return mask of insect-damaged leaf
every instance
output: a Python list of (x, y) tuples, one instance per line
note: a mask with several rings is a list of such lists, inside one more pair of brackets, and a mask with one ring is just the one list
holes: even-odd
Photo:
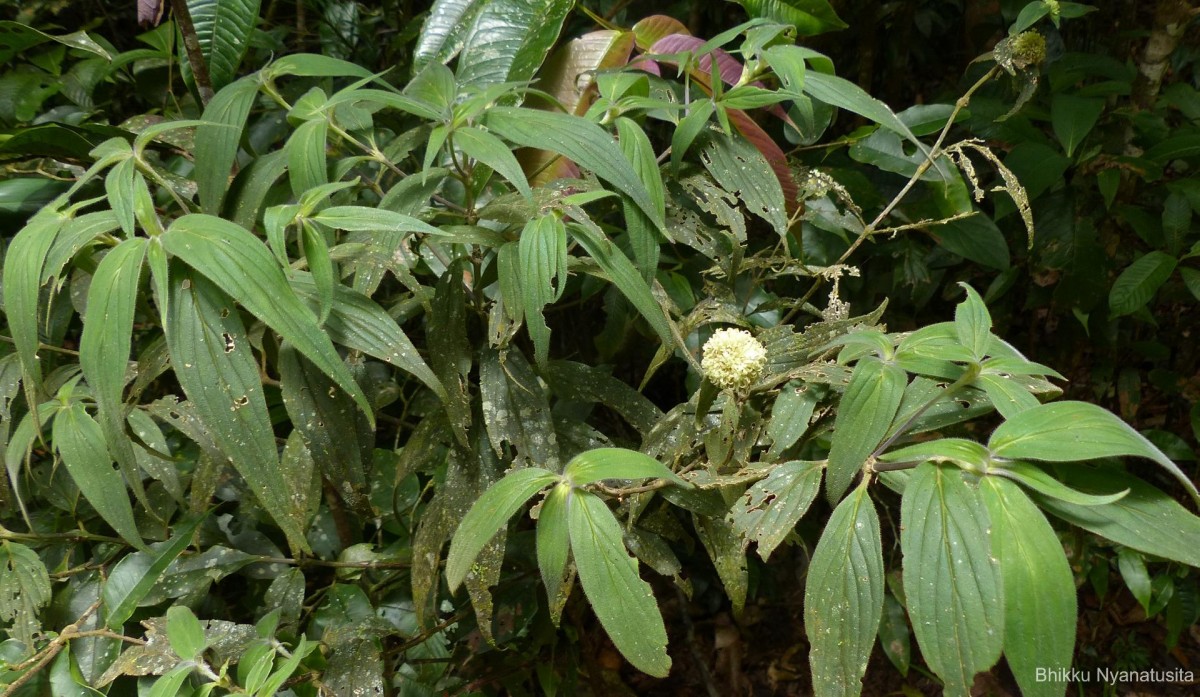
[(764, 479), (756, 483), (734, 503), (730, 513), (734, 528), (744, 539), (743, 545), (752, 540), (757, 542), (758, 553), (765, 562), (774, 550), (787, 537), (814, 500), (819, 489), (822, 468), (815, 462), (793, 461), (782, 464)]
[(161, 237), (166, 250), (206, 277), (295, 347), (353, 398), (374, 425), (371, 406), (314, 316), (289, 286), (281, 268), (263, 243), (239, 225), (208, 215), (190, 214), (177, 219)]
[(374, 433), (351, 399), (328, 378), (287, 343), (279, 351), (280, 383), (284, 405), (305, 446), (322, 469), (321, 473), (334, 487), (340, 497), (359, 513), (369, 516), (371, 511), (368, 495), (367, 470), (370, 465), (374, 446)]
[(197, 415), (221, 450), (245, 480), (266, 511), (276, 520), (294, 550), (308, 550), (301, 521), (297, 520), (287, 499), (286, 473), (281, 470), (272, 427), (258, 371), (238, 309), (231, 300), (206, 277), (176, 265), (171, 276), (171, 296), (165, 330), (174, 373)]
[(483, 416), (490, 442), (496, 453), (503, 456), (505, 442), (515, 448), (519, 457), (528, 458), (533, 464), (554, 471), (561, 469), (557, 441), (546, 393), (525, 358), (516, 348), (501, 352), (494, 349), (486, 349), (482, 352), (480, 366), (480, 386)]

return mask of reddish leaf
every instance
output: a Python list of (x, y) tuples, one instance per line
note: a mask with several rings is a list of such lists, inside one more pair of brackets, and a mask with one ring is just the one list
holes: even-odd
[(662, 38), (674, 34), (686, 35), (690, 33), (685, 25), (676, 19), (663, 15), (653, 15), (640, 20), (631, 28), (635, 36), (637, 46), (640, 50), (645, 51)]
[(140, 25), (150, 24), (155, 26), (160, 22), (165, 5), (164, 0), (138, 0), (137, 7), (137, 20)]

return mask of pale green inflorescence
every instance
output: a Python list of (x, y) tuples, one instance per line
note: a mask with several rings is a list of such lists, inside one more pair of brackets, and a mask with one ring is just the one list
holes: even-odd
[(717, 387), (727, 390), (745, 390), (755, 383), (761, 375), (766, 364), (767, 354), (765, 346), (745, 330), (731, 329), (722, 329), (715, 332), (703, 347), (702, 369), (705, 376)]

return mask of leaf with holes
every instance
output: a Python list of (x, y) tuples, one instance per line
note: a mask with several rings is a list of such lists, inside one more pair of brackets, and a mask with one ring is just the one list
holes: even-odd
[(735, 529), (746, 542), (755, 541), (761, 558), (766, 562), (774, 550), (783, 542), (810, 507), (819, 490), (822, 469), (818, 463), (801, 461), (784, 462), (764, 479), (754, 484), (734, 504), (729, 514)]

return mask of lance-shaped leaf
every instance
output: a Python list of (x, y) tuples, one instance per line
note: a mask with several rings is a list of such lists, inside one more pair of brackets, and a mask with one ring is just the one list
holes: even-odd
[[(411, 341), (396, 322), (384, 309), (364, 294), (339, 284), (334, 286), (332, 309), (324, 327), (333, 342), (386, 362), (415, 376), (442, 399), (446, 398), (445, 388), (419, 353)], [(316, 302), (316, 286), (309, 275), (298, 271), (292, 274), (289, 280), (293, 289), (303, 300)]]
[(1071, 488), (1098, 495), (1127, 493), (1118, 500), (1102, 505), (1083, 505), (1037, 494), (1033, 495), (1041, 508), (1068, 522), (1105, 538), (1134, 549), (1200, 568), (1200, 518), (1189, 512), (1166, 493), (1127, 473), (1111, 469), (1097, 469), (1090, 467), (1064, 468), (1064, 480)]
[(541, 468), (531, 467), (513, 471), (491, 487), (478, 499), (463, 519), (453, 537), (447, 559), (445, 572), (448, 584), (452, 593), (463, 582), (480, 551), (507, 522), (534, 494), (559, 479), (557, 474)]
[(1109, 305), (1112, 315), (1117, 316), (1130, 314), (1147, 305), (1157, 291), (1171, 276), (1178, 262), (1176, 258), (1164, 252), (1155, 250), (1143, 255), (1127, 267), (1113, 283), (1109, 297)]
[(310, 219), (336, 229), (351, 231), (362, 231), (415, 232), (443, 236), (444, 232), (414, 217), (381, 208), (371, 208), (363, 206), (331, 206), (310, 217)]
[(110, 630), (119, 632), (166, 570), (192, 542), (195, 531), (206, 516), (206, 514), (178, 527), (170, 540), (155, 544), (152, 551), (138, 552), (128, 555), (116, 564), (106, 581), (102, 593), (102, 597), (106, 611), (106, 624)]
[(297, 550), (307, 550), (303, 528), (288, 500), (287, 474), (280, 468), (278, 453), (257, 366), (239, 313), (230, 299), (201, 274), (177, 267), (172, 270), (171, 295), (165, 330), (172, 365), (177, 378), (200, 420), (267, 512), (286, 534), (290, 545)]
[(804, 625), (811, 646), (810, 663), (812, 667), (814, 693), (819, 697), (861, 694), (861, 683), (880, 623), (884, 593), (884, 573), (879, 520), (865, 486), (860, 486), (840, 503), (831, 516), (813, 554), (806, 583)]
[(615, 646), (634, 667), (654, 677), (665, 677), (670, 670), (671, 660), (666, 651), (667, 635), (661, 614), (649, 585), (639, 577), (637, 561), (626, 552), (620, 524), (602, 500), (593, 494), (576, 489), (568, 509), (569, 534), (572, 552), (582, 587), (597, 617)]
[(241, 136), (260, 84), (257, 76), (247, 76), (220, 89), (205, 108), (202, 117), (205, 124), (197, 127), (195, 137), (195, 150), (205, 154), (196, 160), (195, 175), (202, 212), (215, 215), (219, 214), (229, 185), (232, 166), (235, 161)]
[(654, 203), (634, 168), (626, 159), (612, 136), (597, 125), (582, 118), (571, 115), (508, 107), (493, 107), (486, 112), (485, 124), (489, 130), (518, 145), (549, 150), (561, 154), (598, 175), (629, 196), (661, 231), (665, 226), (663, 209)]
[(976, 361), (982, 361), (990, 344), (992, 322), (989, 312), (977, 292), (967, 284), (961, 282), (960, 286), (966, 291), (967, 298), (955, 308), (955, 329), (960, 344), (972, 353)]
[(560, 470), (559, 450), (548, 400), (544, 390), (526, 359), (517, 349), (511, 348), (503, 353), (493, 349), (483, 349), (480, 361), (480, 388), (483, 416), (489, 440), (497, 455), (502, 455), (505, 442), (515, 448), (519, 457), (528, 458), (533, 464), (554, 471)]
[(539, 512), (536, 533), (536, 551), (539, 569), (551, 606), (562, 606), (557, 602), (564, 591), (570, 588), (564, 584), (570, 548), (567, 512), (572, 491), (570, 486), (564, 482), (556, 486), (546, 495)]
[(919, 151), (926, 152), (928, 147), (921, 143), (908, 127), (882, 102), (872, 97), (856, 84), (834, 75), (825, 74), (816, 70), (810, 70), (805, 73), (803, 92), (827, 104), (851, 111), (899, 134), (917, 146)]
[(977, 490), (964, 481), (961, 469), (925, 463), (914, 470), (904, 490), (901, 511), (901, 547), (903, 555), (903, 578), (909, 612), (919, 645), (928, 665), (944, 681), (947, 694), (966, 696), (976, 673), (990, 668), (1000, 658), (1004, 636), (1004, 600), (1001, 573), (992, 554), (991, 531), (986, 508)]
[(367, 498), (369, 487), (366, 477), (374, 449), (374, 434), (346, 394), (336, 388), (330, 380), (288, 344), (284, 344), (279, 351), (280, 384), (284, 405), (305, 446), (319, 465), (325, 478), (334, 483), (338, 493), (350, 506), (361, 514), (369, 514), (371, 509)]
[(535, 348), (535, 359), (540, 366), (548, 361), (550, 332), (543, 315), (543, 308), (561, 296), (567, 277), (567, 240), (566, 229), (561, 219), (556, 214), (547, 214), (530, 221), (523, 229), (518, 242), (519, 284), (527, 329)]
[(102, 518), (127, 541), (138, 547), (144, 546), (134, 520), (132, 507), (127, 494), (124, 477), (112, 465), (102, 428), (85, 410), (81, 403), (75, 402), (60, 411), (54, 420), (53, 429), (54, 443), (69, 473), (83, 495)]
[(821, 476), (821, 468), (817, 463), (800, 461), (782, 463), (764, 479), (756, 483), (733, 504), (730, 514), (735, 529), (745, 540), (743, 547), (751, 540), (756, 542), (760, 557), (766, 562), (774, 550), (791, 532), (799, 520), (806, 512), (818, 493)]
[(455, 130), (452, 136), (454, 145), (463, 151), (467, 156), (488, 166), (509, 181), (522, 195), (531, 201), (533, 195), (520, 164), (510, 150), (500, 139), (484, 130), (472, 127), (464, 127)]
[(827, 0), (735, 0), (743, 6), (751, 17), (764, 18), (794, 26), (800, 36), (810, 36), (846, 28), (848, 25), (840, 19)]
[(1040, 405), (1022, 412), (996, 429), (988, 443), (995, 457), (1056, 462), (1072, 462), (1107, 457), (1132, 455), (1154, 460), (1180, 482), (1199, 505), (1200, 493), (1193, 482), (1155, 445), (1115, 415), (1096, 405), (1073, 400)]
[(80, 342), (80, 365), (97, 402), (99, 418), (109, 450), (143, 505), (147, 505), (131, 441), (125, 433), (125, 418), (122, 396), (131, 348), (131, 337), (140, 276), (147, 246), (146, 238), (129, 238), (111, 250), (98, 265), (89, 287), (87, 312)]
[(872, 356), (859, 360), (837, 410), (826, 478), (826, 493), (831, 502), (836, 502), (846, 490), (869, 456), (882, 441), (899, 407), (907, 382), (906, 373), (896, 365), (884, 362)]
[(725, 190), (737, 195), (747, 209), (770, 224), (775, 232), (781, 236), (786, 235), (788, 226), (786, 211), (788, 206), (780, 180), (774, 176), (765, 157), (748, 140), (712, 133), (702, 154), (702, 160), (709, 172)]
[(4, 261), (3, 286), (5, 314), (22, 370), (22, 381), (28, 404), (37, 404), (41, 385), (42, 370), (36, 354), (39, 346), (38, 323), (39, 312), (38, 299), (42, 281), (42, 271), (48, 254), (67, 217), (54, 207), (47, 207), (33, 216), (11, 241), (6, 252)]
[(1128, 489), (1105, 495), (1097, 495), (1080, 492), (1065, 485), (1038, 466), (1031, 463), (1019, 461), (1012, 461), (992, 466), (987, 473), (1010, 479), (1041, 495), (1080, 506), (1095, 506), (1113, 503), (1119, 500), (1129, 493)]
[(681, 486), (689, 486), (686, 482), (660, 462), (642, 453), (622, 448), (596, 448), (577, 455), (564, 468), (563, 477), (577, 487), (608, 479), (635, 479), (658, 478), (667, 479)]
[(741, 619), (749, 587), (749, 574), (745, 548), (732, 523), (727, 519), (720, 517), (706, 517), (692, 515), (697, 535), (714, 565), (725, 592), (730, 601), (734, 616)]
[(999, 561), (1004, 597), (1004, 653), (1023, 694), (1033, 697), (1062, 697), (1066, 688), (1065, 682), (1038, 680), (1038, 672), (1047, 669), (1054, 671), (1065, 670), (1071, 666), (1074, 647), (1077, 613), (1074, 577), (1058, 537), (1037, 507), (1016, 484), (1001, 478), (985, 477), (980, 486), (980, 493), (986, 505), (992, 527), (993, 552)]
[(245, 229), (231, 222), (201, 214), (190, 214), (177, 219), (162, 237), (165, 249), (205, 276), (291, 344), (354, 399), (374, 425), (374, 416), (369, 403), (311, 312), (290, 288), (282, 270), (264, 244)]
[(583, 363), (564, 361), (551, 361), (542, 373), (554, 393), (564, 399), (600, 403), (620, 414), (641, 434), (648, 435), (664, 415), (655, 404), (638, 391), (611, 375), (604, 368), (594, 368)]
[(676, 329), (635, 266), (619, 248), (604, 236), (599, 227), (586, 216), (582, 209), (569, 206), (566, 211), (579, 222), (570, 226), (571, 233), (618, 289), (646, 320), (667, 346), (679, 345), (682, 341)]

